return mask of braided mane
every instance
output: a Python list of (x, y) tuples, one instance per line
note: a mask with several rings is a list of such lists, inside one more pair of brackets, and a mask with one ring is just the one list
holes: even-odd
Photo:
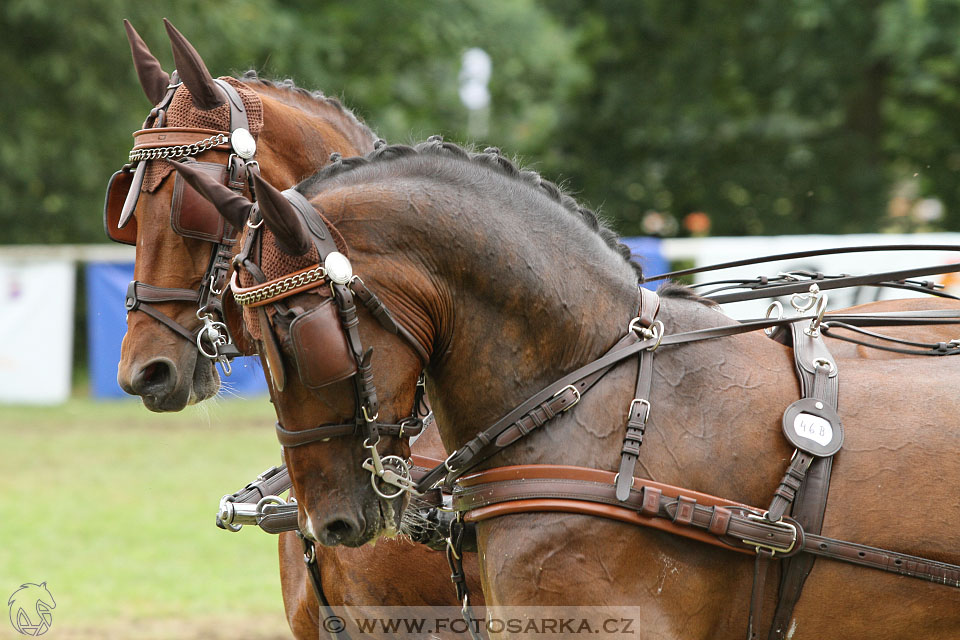
[(291, 106), (300, 106), (304, 104), (311, 104), (315, 107), (323, 106), (333, 108), (354, 123), (358, 129), (362, 130), (366, 134), (370, 141), (374, 141), (378, 139), (375, 133), (350, 110), (345, 107), (337, 98), (327, 96), (320, 91), (309, 91), (297, 86), (292, 79), (276, 80), (261, 78), (255, 69), (250, 69), (243, 73), (238, 79), (247, 84), (258, 84), (262, 86), (287, 92), (291, 98), (296, 98), (297, 102)]
[(382, 139), (376, 142), (374, 151), (364, 156), (343, 158), (338, 154), (332, 154), (330, 164), (299, 184), (296, 188), (309, 197), (316, 195), (324, 181), (358, 168), (383, 161), (414, 156), (434, 156), (455, 158), (490, 168), (500, 174), (517, 180), (542, 193), (571, 213), (579, 217), (587, 227), (599, 235), (604, 242), (624, 259), (633, 269), (638, 279), (642, 277), (642, 267), (632, 260), (630, 249), (619, 241), (619, 236), (592, 210), (581, 205), (554, 182), (545, 179), (536, 171), (522, 169), (502, 154), (499, 148), (489, 147), (479, 153), (471, 151), (450, 142), (445, 142), (441, 136), (436, 135), (414, 146), (400, 144), (388, 146)]

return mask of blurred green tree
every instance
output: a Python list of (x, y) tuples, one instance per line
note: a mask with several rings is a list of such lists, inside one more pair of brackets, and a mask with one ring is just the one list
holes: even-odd
[(876, 231), (884, 226), (891, 190), (913, 180), (916, 194), (941, 199), (947, 207), (941, 226), (960, 229), (960, 159), (958, 110), (960, 83), (960, 4), (950, 0), (844, 0), (647, 2), (559, 0), (548, 5), (580, 34), (579, 53), (592, 70), (592, 80), (574, 99), (558, 131), (559, 163), (590, 202), (601, 203), (625, 234), (641, 233), (643, 217), (651, 210), (681, 217), (697, 210), (710, 214), (715, 234), (830, 233)]
[(339, 97), (384, 138), (396, 142), (419, 140), (437, 132), (464, 142), (468, 115), (457, 94), (461, 55), (470, 47), (483, 47), (493, 59), (489, 139), (477, 143), (501, 145), (506, 152), (541, 157), (570, 94), (587, 76), (584, 66), (575, 60), (573, 35), (535, 1), (439, 0), (435, 2), (360, 0), (320, 3), (303, 0), (233, 0), (215, 3), (187, 0), (170, 3), (124, 2), (120, 0), (87, 0), (77, 4), (48, 0), (8, 0), (0, 6), (0, 62), (7, 72), (0, 100), (0, 243), (104, 241), (101, 219), (103, 193), (110, 174), (124, 163), (132, 138), (149, 109), (133, 70), (121, 19), (129, 18), (167, 70), (174, 68), (161, 18), (166, 16), (195, 44), (213, 75), (239, 74), (253, 67), (265, 78), (292, 78), (302, 87)]

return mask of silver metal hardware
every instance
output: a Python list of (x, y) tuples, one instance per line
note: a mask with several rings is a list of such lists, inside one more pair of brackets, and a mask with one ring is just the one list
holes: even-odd
[[(771, 314), (775, 309), (777, 313), (775, 320), (779, 320), (783, 318), (783, 305), (778, 301), (773, 301), (768, 307), (765, 314), (765, 318), (771, 318)], [(773, 335), (777, 328), (775, 327), (768, 327), (763, 330), (768, 337)]]
[[(365, 420), (369, 423), (375, 422), (378, 418), (379, 414), (378, 410), (373, 417), (369, 416), (366, 406), (362, 406), (361, 409)], [(379, 436), (378, 439), (379, 442)]]
[(581, 395), (578, 389), (572, 384), (566, 386), (554, 394), (553, 398), (556, 398), (562, 394), (569, 388), (575, 395), (575, 400), (570, 404), (562, 409), (560, 412), (561, 413), (565, 412), (569, 410), (574, 406), (580, 402)]
[(211, 274), (209, 279), (210, 281), (210, 291), (216, 296), (220, 296), (223, 292), (223, 288), (218, 290), (216, 287), (216, 279), (215, 275)]
[(242, 528), (242, 524), (234, 524), (236, 510), (233, 495), (227, 494), (222, 497), (219, 504), (218, 511), (217, 522), (227, 530), (233, 532), (239, 532)]
[(819, 337), (820, 333), (820, 326), (822, 322), (827, 305), (828, 295), (825, 293), (820, 293), (816, 303), (816, 318), (812, 319), (810, 326), (805, 331), (806, 334), (812, 337)]
[(324, 266), (330, 280), (336, 284), (345, 285), (350, 281), (353, 276), (352, 266), (348, 258), (341, 253), (334, 251), (327, 255), (324, 261)]
[(815, 368), (818, 366), (823, 366), (828, 368), (828, 373), (832, 375), (837, 369), (835, 363), (825, 358), (818, 358), (813, 361)]
[(444, 460), (443, 464), (446, 470), (450, 473), (454, 473), (456, 471), (450, 467), (449, 463), (451, 459), (452, 459), (459, 453), (455, 450)]
[[(370, 452), (370, 456), (361, 465), (363, 469), (371, 473), (371, 484), (375, 493), (381, 498), (389, 500), (395, 499), (405, 492), (415, 495), (423, 495), (415, 490), (415, 485), (411, 475), (408, 463), (398, 456), (391, 455), (381, 458), (376, 447), (380, 439), (378, 434), (377, 440), (371, 444), (367, 438), (362, 446)], [(396, 487), (396, 492), (389, 493), (380, 488), (378, 481), (389, 486)]]
[(651, 407), (649, 400), (634, 398), (630, 404), (628, 410), (628, 417), (633, 414), (635, 404), (641, 404), (645, 406), (645, 413), (642, 422), (645, 424), (649, 418)]
[(818, 284), (811, 284), (807, 293), (797, 293), (792, 295), (790, 300), (791, 306), (801, 314), (811, 309), (818, 302), (820, 290)]
[(656, 341), (654, 345), (645, 349), (648, 351), (655, 351), (660, 345), (665, 332), (663, 323), (658, 320), (653, 323), (653, 325), (645, 331), (649, 333), (649, 336), (645, 335), (649, 339), (656, 338)]
[[(198, 350), (207, 358), (213, 360), (220, 359), (219, 348), (230, 343), (230, 339), (225, 323), (214, 321), (209, 315), (205, 315), (201, 318), (204, 323), (197, 336), (196, 342)], [(205, 346), (205, 342), (211, 346), (212, 352), (208, 351)]]
[(244, 128), (237, 128), (231, 134), (230, 139), (231, 145), (237, 155), (245, 160), (249, 160), (255, 155), (257, 146), (255, 140), (248, 130)]

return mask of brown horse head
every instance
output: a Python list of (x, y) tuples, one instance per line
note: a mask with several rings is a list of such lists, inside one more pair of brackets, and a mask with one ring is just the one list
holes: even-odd
[[(376, 306), (360, 304), (367, 289), (351, 277), (350, 266), (374, 273), (375, 262), (353, 253), (332, 222), (313, 211), (298, 210), (293, 201), (310, 210), (310, 204), (298, 193), (282, 193), (260, 178), (253, 179), (258, 203), (245, 203), (216, 181), (188, 165), (178, 164), (175, 169), (216, 206), (226, 220), (233, 216), (264, 222), (245, 234), (233, 295), (245, 307), (244, 316), (249, 333), (258, 341), (268, 369), (271, 392), (279, 419), (278, 428), (294, 490), (300, 505), (301, 528), (307, 536), (326, 545), (360, 546), (384, 531), (397, 531), (404, 505), (403, 492), (389, 488), (370, 472), (378, 465), (396, 465), (391, 470), (403, 472), (409, 449), (397, 425), (410, 425), (419, 407), (418, 379), (428, 355), (415, 340), (413, 345), (383, 326), (390, 321), (375, 318)], [(302, 281), (318, 268), (322, 264), (327, 277), (314, 282)], [(347, 271), (335, 275), (334, 260)], [(287, 277), (300, 272), (300, 281)]]
[[(137, 247), (135, 279), (146, 286), (197, 291), (207, 285), (204, 278), (216, 250), (218, 232), (230, 247), (238, 220), (224, 231), (215, 212), (205, 212), (189, 186), (178, 184), (169, 159), (144, 159), (126, 171), (127, 180), (139, 168), (142, 175), (133, 178), (137, 199), (128, 198), (130, 213), (107, 220), (108, 234), (124, 236)], [(249, 122), (249, 131), (256, 139), (256, 160), (263, 176), (279, 186), (290, 186), (326, 163), (332, 152), (361, 153), (373, 148), (374, 134), (336, 101), (298, 89), (288, 82), (278, 83), (262, 80), (251, 72), (240, 79), (222, 78), (237, 92)], [(220, 386), (214, 360), (201, 355), (193, 338), (202, 325), (197, 302), (189, 299), (188, 291), (167, 301), (162, 295), (147, 304), (183, 329), (182, 333), (140, 308), (129, 313), (117, 381), (126, 392), (141, 396), (146, 407), (156, 411), (175, 411), (214, 395)], [(231, 136), (231, 107), (223, 89), (219, 87), (190, 43), (168, 22), (167, 28), (182, 84), (173, 84), (133, 27), (126, 23), (134, 64), (147, 97), (156, 104), (164, 101), (169, 90), (174, 93), (162, 108), (151, 112), (145, 127), (162, 125), (162, 132), (148, 132), (148, 146), (164, 148), (201, 142), (217, 134)], [(211, 172), (228, 163), (234, 150), (230, 144), (216, 144), (185, 159), (207, 164)], [(228, 299), (223, 302), (225, 319), (242, 351), (246, 351), (235, 306)], [(123, 202), (124, 194), (108, 193), (108, 205)], [(242, 175), (236, 193), (250, 197)]]
[[(523, 277), (527, 269), (508, 250), (493, 263), (478, 284), (463, 268), (468, 257), (481, 256), (490, 263), (500, 242), (512, 244), (532, 230), (525, 216), (538, 207), (548, 207), (550, 218), (531, 227), (545, 234), (587, 235), (587, 242), (569, 256), (577, 268), (629, 290), (636, 286), (636, 273), (623, 258), (623, 252), (594, 229), (596, 218), (561, 196), (555, 186), (530, 173), (521, 173), (497, 153), (471, 154), (435, 138), (416, 148), (401, 146), (383, 147), (366, 157), (340, 160), (295, 188), (332, 230), (366, 288), (374, 292), (411, 339), (403, 340), (386, 330), (361, 307), (358, 327), (364, 347), (373, 346), (373, 372), (381, 404), (380, 421), (400, 419), (411, 411), (414, 385), (421, 368), (417, 353), (429, 354), (428, 382), (442, 390), (467, 361), (481, 367), (470, 374), (487, 373), (490, 377), (472, 391), (490, 395), (487, 401), (460, 405), (456, 393), (446, 394), (441, 404), (446, 419), (479, 426), (482, 420), (496, 418), (502, 395), (518, 397), (517, 378), (545, 361), (574, 357), (578, 347), (550, 351), (550, 334), (527, 352), (517, 370), (494, 370), (495, 363), (511, 357), (509, 339), (542, 331), (543, 317), (526, 312), (538, 308), (539, 289), (546, 282)], [(370, 473), (364, 469), (360, 436), (286, 448), (287, 461), (304, 514), (320, 542), (362, 542), (377, 532), (368, 525), (376, 518)], [(273, 394), (285, 430), (299, 430), (348, 420), (357, 414), (357, 401), (348, 395), (350, 385), (342, 382), (308, 392), (303, 386), (303, 365), (292, 337), (294, 322), (329, 302), (329, 282), (325, 281), (311, 292), (283, 301), (270, 312), (265, 335), (274, 334), (284, 350), (286, 388)], [(291, 203), (297, 198), (273, 197), (257, 186), (264, 227), (260, 254), (251, 257), (269, 282), (316, 265), (319, 257), (308, 228)], [(522, 213), (500, 226), (489, 225), (490, 208), (502, 206), (504, 199), (517, 198)], [(598, 299), (581, 313), (609, 314), (614, 307)], [(479, 285), (491, 296), (489, 305), (467, 292), (467, 285)], [(460, 325), (452, 321), (454, 311), (469, 319), (470, 330), (460, 335)], [(560, 305), (547, 316), (560, 319), (573, 312)], [(552, 286), (566, 287), (567, 274), (556, 274)], [(446, 433), (448, 449), (460, 444), (454, 435)], [(347, 509), (353, 519), (333, 515), (336, 508)], [(246, 313), (245, 320), (262, 325), (266, 315), (256, 319)], [(631, 303), (622, 304), (625, 325)]]

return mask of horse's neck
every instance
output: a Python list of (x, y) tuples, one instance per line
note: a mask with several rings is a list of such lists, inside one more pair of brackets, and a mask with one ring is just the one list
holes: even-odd
[(442, 426), (455, 425), (455, 431), (443, 432), (446, 446), (456, 447), (559, 377), (599, 357), (622, 336), (638, 305), (635, 274), (630, 266), (569, 212), (550, 223), (504, 214), (491, 221), (495, 203), (473, 220), (470, 210), (462, 210), (457, 220), (468, 229), (461, 242), (437, 247), (434, 253), (444, 301), (435, 356), (429, 371), (435, 410)]
[(264, 177), (277, 187), (288, 188), (327, 164), (331, 153), (337, 152), (346, 157), (365, 154), (373, 150), (373, 138), (370, 131), (347, 113), (329, 104), (319, 103), (308, 108), (298, 103), (291, 104), (274, 98), (274, 93), (261, 93), (264, 112), (264, 126), (258, 142), (258, 157)]

